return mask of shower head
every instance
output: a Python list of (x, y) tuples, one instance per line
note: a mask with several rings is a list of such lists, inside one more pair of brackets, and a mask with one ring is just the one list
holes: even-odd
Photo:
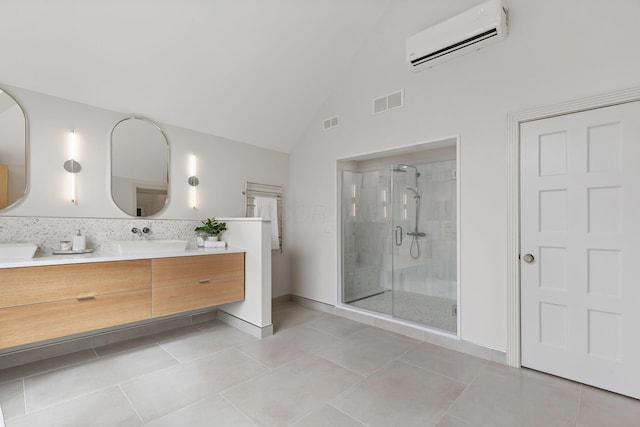
[(416, 166), (405, 164), (398, 164), (397, 169), (401, 170), (405, 172), (407, 168), (412, 168), (415, 170), (416, 176), (417, 177), (421, 176), (420, 175)]
[(397, 167), (392, 169), (392, 172), (398, 172), (405, 173), (408, 172), (404, 169), (401, 169)]
[(414, 193), (414, 198), (415, 198), (419, 199), (420, 197), (420, 196), (416, 189), (408, 187), (407, 186), (406, 190), (409, 190)]

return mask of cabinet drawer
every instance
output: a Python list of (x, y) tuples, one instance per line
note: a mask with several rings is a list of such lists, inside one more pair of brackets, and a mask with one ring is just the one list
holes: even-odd
[(189, 283), (189, 284), (196, 283), (203, 281), (214, 281), (222, 279), (231, 278), (244, 277), (244, 253), (235, 253), (231, 254), (219, 254), (184, 257), (152, 259), (152, 285), (154, 288)]
[(113, 294), (146, 289), (150, 289), (150, 260), (135, 260), (131, 261), (122, 261), (19, 268), (0, 269), (0, 308), (49, 302), (76, 298), (80, 296)]
[(214, 306), (242, 300), (244, 299), (244, 277), (240, 278), (231, 278), (214, 281), (206, 283), (196, 283), (162, 287), (153, 289), (152, 306), (152, 316), (155, 317)]
[(34, 342), (123, 324), (150, 318), (151, 306), (151, 290), (139, 291), (97, 296), (91, 299), (78, 300), (72, 299), (46, 303), (0, 309), (0, 349)]

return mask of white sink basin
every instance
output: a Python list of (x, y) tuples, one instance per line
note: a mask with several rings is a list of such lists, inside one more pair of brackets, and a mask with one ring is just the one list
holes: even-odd
[(34, 255), (38, 247), (36, 244), (30, 243), (0, 243), (0, 259), (16, 259), (33, 258)]
[(114, 249), (121, 254), (157, 253), (166, 252), (173, 252), (185, 250), (188, 244), (188, 241), (180, 240), (141, 240), (137, 241), (116, 241), (112, 242)]

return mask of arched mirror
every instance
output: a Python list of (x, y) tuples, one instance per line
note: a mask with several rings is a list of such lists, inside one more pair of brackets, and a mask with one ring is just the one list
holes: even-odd
[(0, 89), (0, 211), (17, 203), (25, 194), (27, 187), (27, 151), (26, 128), (26, 118), (22, 109), (12, 96)]
[(149, 120), (135, 117), (120, 120), (111, 131), (111, 193), (114, 203), (124, 212), (132, 216), (143, 217), (154, 215), (161, 211), (168, 202), (169, 168), (169, 146), (166, 136), (158, 126)]

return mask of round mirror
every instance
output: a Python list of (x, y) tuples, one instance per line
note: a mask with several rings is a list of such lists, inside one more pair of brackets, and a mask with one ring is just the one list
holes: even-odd
[(132, 216), (141, 217), (151, 216), (161, 211), (168, 202), (168, 194), (169, 144), (163, 131), (154, 123), (145, 119), (133, 117), (120, 120), (113, 128), (111, 134), (111, 193), (114, 203), (124, 212)]
[(22, 109), (15, 99), (0, 89), (0, 210), (13, 205), (19, 201), (25, 193), (27, 188), (27, 152), (26, 129), (26, 118)]

